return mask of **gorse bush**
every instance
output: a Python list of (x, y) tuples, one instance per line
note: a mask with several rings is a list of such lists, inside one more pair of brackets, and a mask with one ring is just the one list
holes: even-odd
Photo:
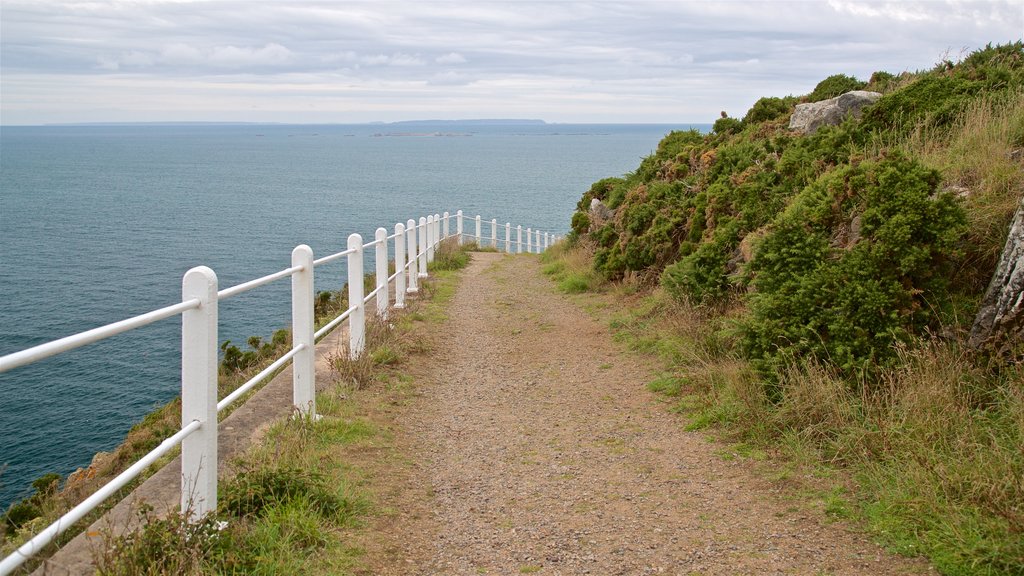
[[(595, 270), (610, 281), (630, 276), (657, 280), (678, 301), (713, 304), (742, 295), (749, 301), (750, 318), (743, 349), (765, 375), (808, 353), (835, 364), (850, 376), (892, 356), (892, 346), (937, 325), (938, 321), (968, 322), (980, 286), (990, 277), (1005, 234), (1005, 221), (1019, 199), (1015, 165), (987, 171), (984, 181), (968, 173), (954, 184), (995, 181), (1018, 192), (972, 195), (966, 204), (993, 207), (971, 212), (971, 237), (984, 240), (965, 247), (960, 241), (964, 218), (954, 200), (936, 192), (943, 187), (942, 163), (918, 161), (907, 139), (928, 138), (936, 141), (980, 132), (977, 128), (962, 128), (961, 113), (974, 109), (1021, 110), (998, 103), (1018, 99), (1024, 84), (1024, 45), (1018, 43), (982, 49), (958, 63), (915, 74), (874, 73), (870, 82), (887, 93), (858, 120), (852, 118), (807, 136), (789, 133), (786, 121), (799, 98), (761, 98), (742, 119), (720, 118), (712, 135), (673, 131), (633, 174), (598, 181), (583, 197), (573, 218), (574, 233), (593, 243)], [(863, 81), (841, 74), (824, 79), (805, 100), (815, 101), (865, 87)], [(596, 227), (586, 212), (593, 197), (615, 210), (613, 219)], [(824, 217), (825, 206), (812, 206), (812, 198), (835, 202), (837, 213)], [(1014, 120), (998, 119), (1000, 130), (1014, 133)], [(859, 242), (837, 248), (850, 233), (858, 235)], [(954, 268), (960, 272), (947, 283), (939, 279)], [(769, 251), (754, 263), (750, 262), (759, 249)], [(812, 223), (799, 221), (808, 214), (818, 219)], [(961, 156), (979, 156), (966, 149)], [(977, 217), (987, 211), (998, 216)]]
[(871, 130), (890, 130), (905, 131), (919, 127), (930, 128), (948, 126), (975, 98), (1024, 86), (1024, 43), (1017, 42), (1001, 46), (989, 46), (968, 56), (964, 61), (956, 65), (949, 62), (942, 63), (929, 73), (920, 74), (914, 81), (887, 95), (864, 113), (864, 128)]
[[(896, 551), (924, 555), (944, 574), (1024, 574), (1024, 521), (1021, 444), (1024, 433), (1024, 394), (1021, 367), (964, 346), (964, 339), (1006, 240), (1008, 225), (1024, 194), (1024, 42), (982, 48), (958, 63), (944, 61), (931, 70), (895, 75), (877, 71), (867, 84), (847, 75), (830, 76), (803, 98), (762, 98), (740, 119), (723, 116), (702, 138), (675, 132), (631, 174), (597, 183), (580, 202), (581, 214), (596, 197), (615, 210), (599, 227), (582, 216), (574, 217), (577, 245), (593, 249), (593, 270), (606, 280), (626, 280), (612, 291), (638, 286), (632, 279), (661, 280), (637, 308), (611, 323), (617, 339), (666, 361), (666, 375), (650, 388), (674, 396), (693, 429), (719, 425), (731, 440), (794, 456), (785, 466), (844, 466), (858, 487), (845, 498), (833, 491), (822, 504), (826, 511), (860, 520)], [(797, 101), (816, 101), (865, 88), (884, 95), (862, 115), (805, 135), (789, 132), (787, 121)]]
[(765, 376), (773, 375), (798, 358), (812, 355), (851, 374), (860, 374), (887, 363), (895, 352), (893, 345), (928, 327), (933, 317), (923, 296), (940, 293), (948, 288), (949, 265), (965, 226), (965, 216), (950, 194), (937, 193), (938, 173), (898, 154), (878, 161), (865, 161), (834, 170), (803, 190), (773, 224), (771, 232), (764, 238), (751, 264), (754, 291), (750, 299), (750, 317), (745, 326), (744, 350)]
[(822, 80), (808, 96), (807, 98), (809, 102), (815, 102), (836, 97), (844, 93), (856, 90), (862, 90), (866, 85), (866, 83), (858, 80), (854, 77), (841, 74), (836, 74)]
[(791, 114), (795, 106), (797, 99), (793, 97), (782, 98), (772, 97), (766, 97), (758, 100), (743, 118), (743, 123), (748, 124), (757, 123), (775, 120), (784, 116)]

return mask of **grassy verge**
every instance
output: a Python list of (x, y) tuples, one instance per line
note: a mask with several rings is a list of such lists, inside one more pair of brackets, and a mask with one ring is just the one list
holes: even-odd
[[(179, 397), (149, 413), (129, 430), (123, 442), (112, 451), (97, 453), (88, 467), (79, 470), (63, 479), (57, 474), (46, 474), (33, 482), (34, 494), (11, 505), (5, 513), (0, 528), (0, 556), (6, 556), (107, 483), (178, 430), (181, 424), (181, 402)], [(219, 399), (227, 396), (271, 363), (290, 347), (290, 331), (280, 329), (266, 342), (259, 337), (248, 338), (248, 349), (242, 349), (225, 340), (221, 347), (225, 357), (219, 368), (218, 387)], [(59, 547), (73, 538), (164, 465), (174, 459), (181, 451), (176, 448), (158, 460), (138, 477), (57, 538), (46, 550), (25, 564), (25, 571), (31, 569)], [(235, 408), (258, 390), (259, 386), (235, 403)], [(221, 420), (229, 415), (232, 407), (219, 414)]]
[[(665, 396), (674, 410), (686, 416), (690, 430), (706, 430), (730, 446), (722, 454), (772, 458), (764, 473), (796, 494), (808, 495), (828, 517), (849, 519), (866, 528), (889, 548), (902, 554), (927, 556), (943, 574), (1024, 574), (1024, 371), (1021, 366), (982, 366), (953, 341), (919, 343), (901, 348), (899, 362), (872, 381), (855, 386), (831, 369), (811, 362), (790, 366), (781, 381), (786, 393), (778, 401), (768, 396), (770, 390), (739, 354), (736, 321), (745, 311), (739, 303), (723, 303), (714, 308), (686, 305), (668, 296), (662, 288), (652, 289), (628, 283), (588, 284), (586, 289), (604, 292), (580, 302), (611, 325), (616, 339), (636, 352), (658, 358), (665, 369), (648, 387)], [(544, 269), (565, 293), (578, 291), (561, 286), (567, 277), (585, 277), (590, 268), (586, 248), (563, 246), (548, 256)]]

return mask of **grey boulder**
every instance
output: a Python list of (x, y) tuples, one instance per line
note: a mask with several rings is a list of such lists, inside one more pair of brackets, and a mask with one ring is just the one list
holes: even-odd
[(795, 111), (790, 120), (789, 129), (806, 134), (812, 134), (822, 126), (839, 125), (850, 113), (855, 117), (859, 117), (863, 108), (875, 102), (883, 95), (879, 93), (868, 91), (851, 91), (830, 99), (817, 102), (797, 105)]

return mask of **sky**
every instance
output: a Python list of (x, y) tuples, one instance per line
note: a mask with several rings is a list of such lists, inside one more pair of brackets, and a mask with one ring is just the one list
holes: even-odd
[(929, 68), (943, 59), (955, 60), (985, 44), (1019, 41), (1024, 33), (1024, 0), (989, 1), (866, 2), (842, 0), (787, 2), (640, 1), (458, 2), (404, 1), (263, 1), (124, 0), (92, 1), (3, 0), (0, 4), (0, 123), (8, 125), (83, 122), (229, 121), (303, 123), (354, 123), (421, 119), (532, 118), (553, 122), (710, 123), (723, 111), (739, 117), (760, 97), (808, 94), (821, 79), (838, 72), (866, 79), (877, 69), (895, 73)]

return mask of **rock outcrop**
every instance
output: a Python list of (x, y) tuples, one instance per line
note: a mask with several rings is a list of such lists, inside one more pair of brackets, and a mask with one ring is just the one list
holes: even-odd
[(1024, 342), (1024, 199), (1016, 211), (998, 266), (982, 300), (981, 305), (970, 332), (968, 344), (974, 348), (990, 347), (1001, 353), (1015, 354), (1014, 347), (1022, 347)]
[(817, 102), (797, 105), (795, 111), (790, 120), (789, 129), (812, 135), (820, 126), (835, 125), (841, 123), (850, 113), (858, 118), (863, 108), (877, 101), (883, 95), (877, 92), (865, 91), (851, 91), (837, 97)]
[(609, 221), (613, 219), (614, 215), (613, 211), (605, 205), (598, 199), (593, 198), (591, 202), (589, 210), (589, 216), (592, 227), (599, 228)]

